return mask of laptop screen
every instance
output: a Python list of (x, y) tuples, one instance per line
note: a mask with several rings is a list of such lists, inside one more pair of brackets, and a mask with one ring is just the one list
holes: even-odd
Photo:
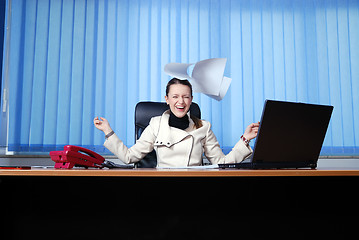
[(263, 110), (259, 130), (254, 147), (254, 151), (252, 159), (252, 163), (301, 162), (317, 162), (333, 110), (333, 106), (300, 103), (266, 100)]

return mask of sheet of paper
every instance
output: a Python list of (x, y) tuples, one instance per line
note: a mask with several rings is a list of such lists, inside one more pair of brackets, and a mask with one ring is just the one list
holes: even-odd
[(207, 165), (199, 166), (195, 166), (179, 167), (157, 167), (157, 169), (215, 169), (219, 168), (218, 164), (215, 164), (211, 165)]
[(164, 72), (173, 77), (175, 77), (182, 80), (186, 79), (190, 79), (190, 77), (188, 74), (187, 70), (189, 66), (193, 65), (194, 64), (176, 63), (170, 63), (165, 65)]
[(200, 61), (194, 64), (178, 63), (170, 63), (165, 65), (164, 71), (171, 76), (181, 79), (187, 79), (191, 82), (194, 92), (202, 93), (206, 95), (219, 101), (223, 99), (227, 92), (231, 83), (232, 78), (225, 77), (223, 76), (226, 64), (227, 58), (213, 58)]

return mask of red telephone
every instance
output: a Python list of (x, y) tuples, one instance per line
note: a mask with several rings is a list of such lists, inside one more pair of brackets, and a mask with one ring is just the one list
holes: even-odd
[(55, 168), (61, 168), (70, 169), (74, 167), (75, 165), (78, 166), (90, 167), (103, 168), (102, 164), (105, 160), (102, 156), (88, 149), (76, 146), (70, 145), (66, 145), (68, 146), (65, 146), (63, 151), (51, 151), (50, 154), (51, 158), (55, 163)]

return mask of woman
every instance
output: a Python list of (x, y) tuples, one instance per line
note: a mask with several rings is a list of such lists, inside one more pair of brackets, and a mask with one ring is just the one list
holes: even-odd
[(223, 153), (215, 136), (211, 129), (211, 125), (208, 121), (201, 120), (191, 115), (189, 111), (193, 99), (192, 92), (192, 87), (188, 80), (181, 80), (174, 78), (167, 83), (165, 99), (170, 109), (164, 112), (161, 116), (153, 117), (148, 126), (143, 132), (141, 136), (131, 148), (127, 148), (112, 130), (108, 121), (104, 118), (95, 117), (94, 122), (95, 127), (104, 132), (107, 140), (105, 141), (104, 146), (117, 156), (121, 160), (127, 164), (139, 161), (150, 152), (155, 149), (157, 156), (157, 167), (174, 167), (197, 166), (202, 164), (203, 153), (212, 164), (239, 162), (251, 154), (252, 150), (249, 145), (249, 141), (256, 137), (260, 123), (253, 123), (247, 127), (239, 142), (235, 145), (231, 152), (226, 155)]

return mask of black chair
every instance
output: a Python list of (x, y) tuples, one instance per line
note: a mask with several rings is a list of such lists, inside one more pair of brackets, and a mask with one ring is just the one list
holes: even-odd
[[(151, 118), (155, 116), (162, 116), (163, 112), (169, 109), (169, 106), (164, 102), (139, 102), (135, 108), (135, 140), (139, 139), (143, 131), (149, 124)], [(140, 161), (135, 164), (135, 167), (140, 168), (155, 168), (157, 164), (157, 158), (154, 150), (148, 154)], [(198, 104), (192, 102), (190, 109), (191, 114), (195, 116), (200, 119), (201, 117), (201, 113)]]

